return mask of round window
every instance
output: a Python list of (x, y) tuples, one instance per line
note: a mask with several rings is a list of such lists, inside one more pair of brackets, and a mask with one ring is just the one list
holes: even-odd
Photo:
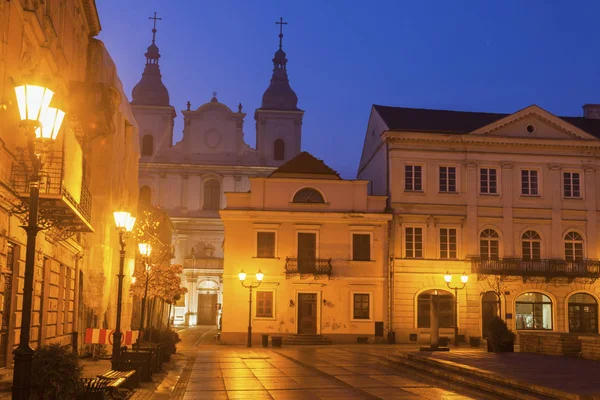
[(528, 124), (526, 128), (527, 132), (531, 134), (532, 133), (535, 131), (535, 126), (531, 124)]

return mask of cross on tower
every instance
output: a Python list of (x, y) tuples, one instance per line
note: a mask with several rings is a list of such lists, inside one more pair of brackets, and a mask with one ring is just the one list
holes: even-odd
[(283, 22), (283, 18), (281, 17), (280, 16), (280, 21), (274, 23), (280, 25), (280, 29), (279, 40), (280, 40), (279, 45), (280, 50), (282, 47), (282, 41), (283, 35), (282, 31), (283, 29), (283, 25), (287, 25), (288, 24), (287, 22)]
[(157, 14), (158, 13), (154, 12), (154, 16), (148, 18), (154, 21), (153, 30), (152, 28), (153, 37), (152, 42), (154, 45), (155, 41), (155, 35), (157, 31), (156, 28), (156, 21), (158, 20), (162, 20), (162, 18), (157, 18)]

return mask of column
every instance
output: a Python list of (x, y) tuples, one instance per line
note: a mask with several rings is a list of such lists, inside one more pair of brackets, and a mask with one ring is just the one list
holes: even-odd
[(462, 238), (466, 238), (466, 245), (463, 251), (466, 257), (475, 256), (479, 253), (478, 246), (478, 228), (477, 205), (478, 188), (477, 169), (477, 164), (473, 162), (466, 162), (466, 199), (467, 203), (466, 218), (466, 232), (462, 234)]
[(550, 180), (545, 180), (551, 184), (552, 215), (551, 232), (551, 238), (548, 238), (548, 244), (543, 246), (547, 257), (542, 254), (542, 258), (549, 258), (564, 259), (564, 247), (562, 239), (562, 196), (563, 182), (561, 178), (561, 174), (560, 165), (556, 164), (549, 164), (548, 167), (550, 171)]
[(585, 242), (587, 253), (585, 257), (589, 259), (598, 259), (597, 240), (597, 218), (596, 207), (595, 168), (590, 166), (585, 168), (584, 175), (585, 173), (585, 178), (584, 182), (585, 188), (586, 218), (587, 223), (586, 228), (586, 242)]
[(513, 209), (514, 194), (513, 191), (513, 180), (514, 176), (513, 171), (513, 163), (501, 163), (501, 179), (499, 188), (501, 195), (503, 211), (502, 230), (502, 235), (503, 239), (502, 243), (503, 247), (503, 251), (500, 255), (501, 257), (506, 258), (516, 257), (514, 232)]
[(181, 177), (180, 205), (183, 212), (187, 211), (188, 197), (188, 182), (189, 182), (187, 174), (182, 174)]
[(163, 173), (159, 173), (158, 192), (158, 204), (159, 206), (164, 208), (168, 206), (167, 201), (168, 203), (168, 195), (169, 191), (167, 174)]
[(187, 184), (187, 200), (186, 204), (189, 211), (196, 211), (200, 209), (200, 203), (201, 193), (202, 193), (200, 189), (202, 184), (201, 177), (197, 175), (188, 175)]

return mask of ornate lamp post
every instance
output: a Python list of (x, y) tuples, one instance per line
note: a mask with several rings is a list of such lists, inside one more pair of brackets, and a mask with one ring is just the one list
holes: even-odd
[(142, 257), (142, 261), (144, 265), (145, 271), (145, 285), (144, 296), (142, 300), (141, 316), (140, 323), (140, 332), (138, 338), (138, 351), (141, 343), (141, 337), (143, 333), (144, 329), (145, 308), (146, 304), (147, 294), (148, 289), (149, 277), (151, 267), (149, 263), (149, 258), (151, 254), (152, 248), (150, 244), (144, 243), (138, 244), (140, 253)]
[(29, 346), (35, 254), (36, 237), (39, 230), (38, 223), (38, 215), (40, 172), (43, 166), (42, 155), (55, 140), (61, 127), (65, 112), (48, 106), (54, 94), (51, 90), (41, 86), (29, 85), (22, 85), (15, 88), (20, 117), (20, 125), (25, 131), (29, 155), (32, 166), (32, 170), (29, 180), (29, 198), (28, 225), (24, 226), (27, 236), (27, 240), (20, 339), (18, 347), (14, 351), (14, 369), (12, 393), (12, 398), (25, 400), (29, 399), (31, 380), (31, 369), (34, 350)]
[(124, 275), (123, 270), (124, 270), (125, 248), (126, 244), (124, 238), (125, 234), (132, 231), (136, 218), (131, 216), (129, 212), (122, 211), (118, 211), (113, 213), (119, 237), (120, 251), (120, 259), (118, 279), (118, 290), (117, 305), (116, 326), (113, 339), (112, 359), (113, 369), (117, 367), (116, 363), (119, 361), (121, 353), (121, 342), (122, 337), (121, 326), (122, 296), (122, 288)]
[(455, 332), (454, 339), (454, 345), (458, 347), (459, 346), (458, 341), (458, 317), (457, 313), (458, 309), (458, 291), (464, 289), (468, 281), (468, 276), (464, 272), (460, 277), (462, 284), (461, 286), (451, 286), (450, 284), (452, 280), (452, 276), (448, 271), (444, 277), (447, 287), (455, 291), (454, 302), (454, 328)]
[(252, 290), (260, 286), (265, 275), (259, 270), (256, 274), (256, 281), (248, 284), (245, 283), (246, 277), (247, 276), (243, 269), (242, 269), (238, 275), (240, 282), (244, 288), (249, 288), (249, 312), (247, 342), (247, 347), (252, 347), (252, 316), (251, 318), (252, 312)]

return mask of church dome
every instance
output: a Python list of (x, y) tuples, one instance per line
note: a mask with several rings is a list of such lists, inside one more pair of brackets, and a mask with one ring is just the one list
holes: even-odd
[(280, 47), (275, 53), (273, 60), (272, 59), (274, 65), (273, 74), (269, 86), (263, 95), (261, 109), (284, 110), (298, 110), (297, 106), (298, 100), (296, 93), (294, 92), (289, 83), (287, 72), (287, 61), (286, 54), (282, 49), (280, 40)]

